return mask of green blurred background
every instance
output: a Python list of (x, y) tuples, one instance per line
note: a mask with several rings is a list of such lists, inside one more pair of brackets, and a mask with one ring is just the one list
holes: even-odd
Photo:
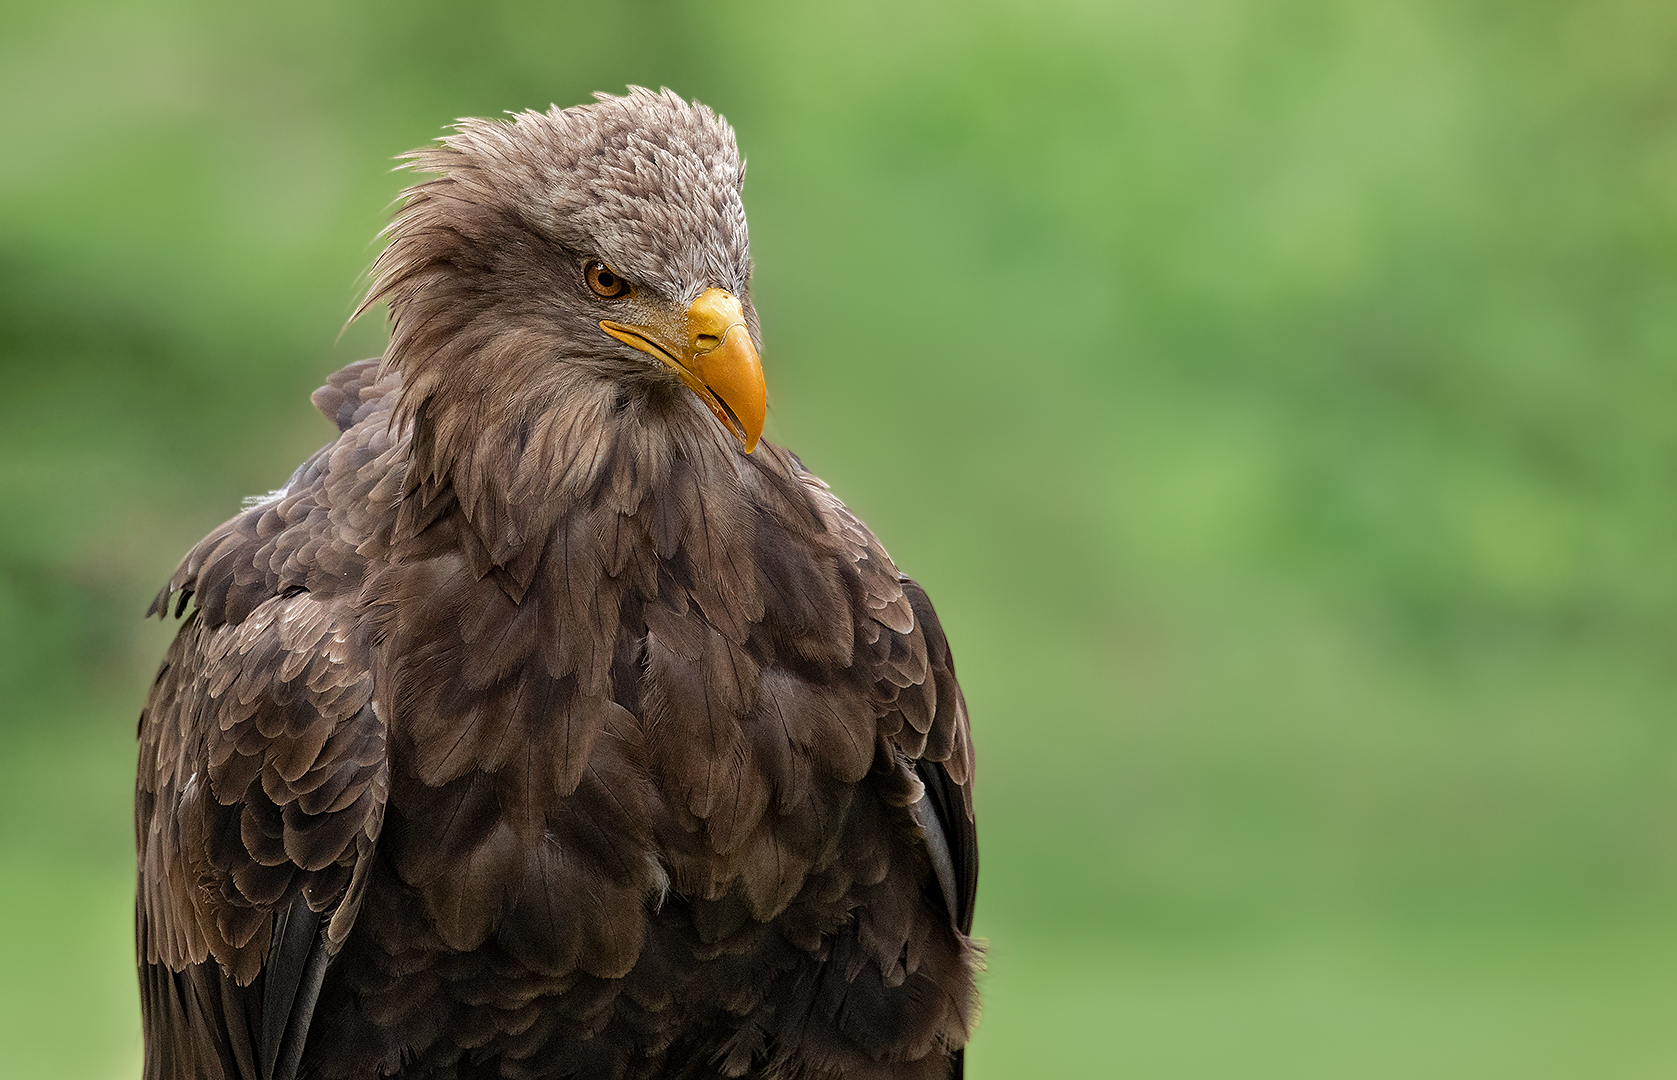
[(0, 1075), (105, 1079), (137, 1075), (140, 1042), (130, 954), (132, 725), (171, 630), (139, 615), (184, 550), (252, 493), (274, 488), (331, 430), (306, 399), (328, 371), (381, 348), (376, 316), (339, 334), (400, 178), (390, 162), (458, 116), (581, 102), (592, 90), (666, 84), (727, 114), (752, 164), (747, 189), (772, 402), (768, 434), (800, 451), (931, 590), (955, 646), (979, 741), (984, 868), (978, 923), (992, 945), (971, 1076), (1623, 1078), (1677, 1074), (1677, 106), (1677, 6), (1648, 1), (933, 3), (247, 4), (76, 0), (0, 5)]

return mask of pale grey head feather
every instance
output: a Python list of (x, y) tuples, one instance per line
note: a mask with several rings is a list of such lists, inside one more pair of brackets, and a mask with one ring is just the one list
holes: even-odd
[(748, 230), (741, 195), (744, 173), (734, 132), (724, 119), (702, 104), (686, 102), (672, 92), (634, 87), (623, 97), (599, 94), (595, 104), (520, 113), (508, 120), (462, 119), (440, 145), (408, 155), (415, 170), (445, 172), (455, 185), (451, 196), (505, 209), (547, 239), (583, 256), (597, 256), (618, 272), (676, 302), (687, 302), (712, 285), (742, 294), (750, 271)]

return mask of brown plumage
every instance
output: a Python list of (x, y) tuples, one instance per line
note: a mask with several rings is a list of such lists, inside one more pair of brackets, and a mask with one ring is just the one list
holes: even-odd
[(975, 1013), (973, 750), (948, 646), (924, 591), (898, 571), (872, 534), (785, 449), (757, 441), (763, 405), (738, 154), (731, 129), (704, 107), (636, 88), (626, 97), (499, 122), (471, 120), (411, 161), (436, 176), (410, 189), (390, 228), (367, 303), (389, 300), (393, 335), (386, 355), (336, 372), (313, 400), (341, 431), (278, 491), (216, 529), (188, 554), (152, 609), (187, 616), (141, 713), (136, 822), (139, 878), (137, 933), (148, 1078), (592, 1077), (942, 1078), (957, 1075)]

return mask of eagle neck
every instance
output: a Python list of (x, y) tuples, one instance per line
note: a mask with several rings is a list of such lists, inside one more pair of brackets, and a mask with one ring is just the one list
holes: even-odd
[(761, 618), (762, 604), (751, 568), (756, 512), (748, 495), (744, 451), (684, 386), (662, 378), (625, 379), (581, 365), (510, 401), (487, 390), (414, 403), (406, 494), (416, 508), (449, 501), (467, 529), (471, 560), (519, 604), (550, 590), (573, 594), (635, 596), (642, 602), (697, 603), (705, 618), (730, 638), (743, 641), (750, 624)]

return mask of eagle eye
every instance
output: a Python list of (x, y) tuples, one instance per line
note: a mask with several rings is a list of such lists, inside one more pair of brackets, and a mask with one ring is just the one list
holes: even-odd
[(633, 289), (628, 281), (600, 261), (596, 260), (588, 263), (585, 269), (585, 277), (590, 288), (598, 296), (604, 299), (620, 299), (632, 295)]

